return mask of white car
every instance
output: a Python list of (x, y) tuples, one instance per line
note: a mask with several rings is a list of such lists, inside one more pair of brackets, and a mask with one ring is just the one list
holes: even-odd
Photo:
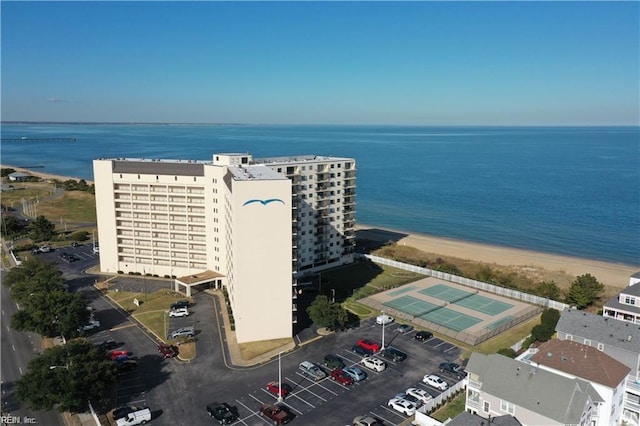
[(420, 401), (424, 404), (431, 400), (433, 398), (432, 397), (429, 393), (422, 389), (411, 387), (413, 388), (408, 388), (405, 393), (412, 396)]
[(436, 375), (425, 375), (423, 379), (424, 383), (437, 389), (444, 390), (448, 389), (448, 385), (443, 379)]
[(189, 312), (187, 308), (177, 308), (179, 309), (172, 310), (170, 311), (169, 316), (172, 317), (184, 317), (189, 315)]
[(415, 404), (411, 402), (401, 398), (393, 398), (388, 401), (388, 406), (408, 416), (415, 414), (416, 408)]
[(92, 319), (91, 319), (89, 323), (81, 327), (81, 328), (83, 331), (87, 331), (91, 330), (95, 328), (99, 328), (100, 326), (100, 322), (96, 320)]
[(394, 320), (394, 318), (385, 314), (381, 315), (376, 318), (376, 323), (380, 325), (384, 325), (392, 323)]
[(378, 372), (384, 371), (386, 368), (386, 363), (383, 361), (377, 358), (373, 357), (365, 357), (367, 358), (363, 358), (362, 363), (364, 366)]

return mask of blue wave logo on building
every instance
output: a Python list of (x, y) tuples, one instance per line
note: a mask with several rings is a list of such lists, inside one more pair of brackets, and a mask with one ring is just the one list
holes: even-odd
[(266, 205), (275, 202), (279, 202), (283, 204), (284, 205), (285, 204), (283, 200), (275, 198), (271, 199), (262, 200), (258, 199), (252, 199), (247, 201), (242, 205), (244, 206), (255, 203), (259, 203), (263, 205)]

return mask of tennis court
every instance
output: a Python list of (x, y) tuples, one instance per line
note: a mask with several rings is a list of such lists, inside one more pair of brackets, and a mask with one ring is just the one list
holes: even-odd
[(408, 321), (419, 327), (440, 333), (474, 345), (534, 315), (540, 308), (477, 289), (431, 277), (428, 277), (398, 288), (375, 294), (361, 300), (372, 308)]

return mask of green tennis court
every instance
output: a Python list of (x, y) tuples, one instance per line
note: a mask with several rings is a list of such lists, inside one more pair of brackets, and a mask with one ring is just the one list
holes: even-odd
[(428, 321), (440, 324), (450, 329), (458, 331), (462, 331), (475, 325), (483, 321), (482, 320), (447, 308), (442, 308), (420, 316), (420, 318)]
[(419, 293), (442, 300), (448, 302), (470, 296), (474, 293), (468, 292), (455, 288), (442, 284), (438, 284), (419, 291)]
[(439, 308), (439, 306), (424, 301), (411, 296), (403, 296), (382, 304), (394, 309), (407, 313), (413, 316), (420, 316), (426, 313)]
[(507, 310), (511, 309), (515, 305), (495, 300), (491, 298), (475, 294), (472, 294), (468, 297), (454, 302), (454, 304), (492, 316), (498, 315)]

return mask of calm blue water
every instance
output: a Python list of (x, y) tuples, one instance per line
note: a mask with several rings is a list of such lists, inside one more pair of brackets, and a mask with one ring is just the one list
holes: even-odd
[(76, 143), (36, 142), (2, 142), (2, 163), (18, 166), (44, 165), (44, 172), (92, 179), (92, 159), (104, 157), (134, 157), (209, 160), (214, 152), (250, 152), (256, 157), (309, 154), (356, 157), (358, 170), (357, 220), (361, 223), (432, 235), (636, 265), (640, 265), (640, 129), (636, 127), (576, 128), (359, 126), (149, 125), (29, 125), (2, 125), (1, 138), (77, 137)]

